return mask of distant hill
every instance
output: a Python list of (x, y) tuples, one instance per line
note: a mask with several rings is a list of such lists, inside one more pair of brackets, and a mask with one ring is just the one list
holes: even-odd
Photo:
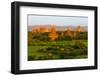
[[(35, 29), (41, 27), (45, 28), (50, 29), (51, 25), (33, 25), (35, 26), (29, 25), (28, 27), (28, 31), (32, 31), (32, 29)], [(68, 26), (56, 26), (57, 31), (65, 31), (66, 30)], [(81, 26), (86, 32), (88, 29), (88, 27), (86, 26)], [(75, 26), (69, 26), (74, 30), (78, 27)]]

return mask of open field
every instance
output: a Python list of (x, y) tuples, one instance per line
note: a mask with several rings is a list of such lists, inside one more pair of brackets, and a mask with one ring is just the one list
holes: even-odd
[(28, 59), (29, 61), (34, 60), (49, 60), (53, 59), (51, 60), (56, 59), (76, 59), (83, 58), (87, 58), (87, 52), (88, 54), (87, 45), (87, 40), (71, 40), (67, 41), (63, 40), (64, 41), (58, 41), (54, 42), (48, 41), (42, 42), (44, 41), (34, 42), (34, 45), (28, 45)]

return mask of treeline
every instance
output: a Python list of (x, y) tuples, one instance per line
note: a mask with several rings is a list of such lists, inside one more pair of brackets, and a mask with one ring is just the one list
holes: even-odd
[[(62, 40), (60, 41), (67, 40), (65, 41), (69, 40), (67, 41), (72, 40), (87, 40), (88, 36), (88, 33), (86, 32), (81, 32), (74, 35), (73, 35), (66, 33), (66, 30), (65, 32), (59, 31), (57, 31), (56, 34), (57, 35), (55, 41), (59, 41)], [(50, 33), (49, 32), (41, 33), (36, 33), (28, 32), (28, 44), (31, 45), (33, 41), (34, 42), (38, 41), (36, 42), (41, 41), (52, 41), (51, 36), (50, 38)], [(74, 32), (74, 31), (73, 30), (73, 32)], [(52, 37), (53, 37), (53, 36), (52, 35)]]

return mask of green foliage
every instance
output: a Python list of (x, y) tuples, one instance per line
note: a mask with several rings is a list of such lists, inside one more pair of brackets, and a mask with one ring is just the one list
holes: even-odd
[[(41, 41), (45, 42), (50, 41), (50, 38), (48, 37), (49, 33), (36, 33), (28, 32), (28, 45), (37, 45), (36, 42), (41, 42)], [(61, 33), (63, 31), (59, 31), (58, 33), (57, 31), (58, 37), (55, 41), (62, 41), (67, 40), (65, 41), (78, 40), (83, 40), (81, 39), (86, 40), (87, 40), (87, 32), (82, 32), (77, 34), (75, 37), (71, 38), (70, 36), (66, 35), (65, 31), (64, 34), (64, 36), (62, 38)], [(42, 44), (45, 45), (45, 43)]]
[[(76, 40), (74, 41), (68, 41), (62, 42), (62, 44), (59, 42), (57, 42), (54, 46), (54, 44), (50, 42), (51, 44), (49, 46), (47, 45), (43, 47), (44, 46), (38, 47), (40, 46), (32, 46), (30, 47), (35, 47), (32, 49), (34, 50), (30, 49), (29, 51), (31, 51), (31, 50), (33, 51), (32, 52), (29, 52), (29, 60), (44, 60), (59, 59), (72, 59), (83, 58), (87, 58), (87, 52), (88, 54), (87, 50), (87, 46), (86, 48), (87, 44), (86, 46), (87, 41), (80, 40)], [(30, 57), (30, 55), (32, 56), (34, 57)], [(63, 44), (64, 43), (66, 44)], [(35, 48), (36, 47), (36, 50)]]
[(28, 56), (28, 60), (35, 60), (35, 56)]
[(88, 35), (87, 32), (82, 32), (78, 34), (77, 35), (74, 39), (77, 40), (81, 40), (82, 39), (87, 40)]
[(77, 48), (82, 49), (86, 48), (85, 44), (81, 41), (76, 41), (73, 47), (76, 49), (79, 49)]
[(57, 31), (58, 37), (55, 41), (52, 42), (49, 38), (48, 35), (50, 33), (36, 33), (28, 32), (28, 59), (29, 61), (34, 60), (46, 60), (61, 59), (76, 59), (83, 58), (87, 58), (88, 53), (87, 49), (88, 51), (87, 46), (87, 32), (82, 32), (77, 34), (75, 37), (71, 38), (70, 36), (66, 35), (65, 31), (63, 35), (65, 36), (63, 36), (61, 35), (61, 31), (59, 31), (58, 33)]
[(42, 41), (46, 41), (50, 40), (48, 36), (49, 33), (34, 33), (33, 36), (33, 41), (34, 39), (37, 40)]

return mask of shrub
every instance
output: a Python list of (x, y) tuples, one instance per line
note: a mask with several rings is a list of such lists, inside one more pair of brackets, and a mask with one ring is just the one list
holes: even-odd
[(31, 60), (35, 60), (35, 56), (28, 56), (28, 60), (31, 61)]
[(86, 48), (85, 44), (81, 41), (76, 41), (74, 45), (73, 44), (73, 48), (77, 49), (81, 49)]
[(75, 40), (77, 40), (82, 39), (87, 40), (88, 36), (88, 33), (86, 32), (81, 32), (78, 34), (77, 35), (75, 38)]

